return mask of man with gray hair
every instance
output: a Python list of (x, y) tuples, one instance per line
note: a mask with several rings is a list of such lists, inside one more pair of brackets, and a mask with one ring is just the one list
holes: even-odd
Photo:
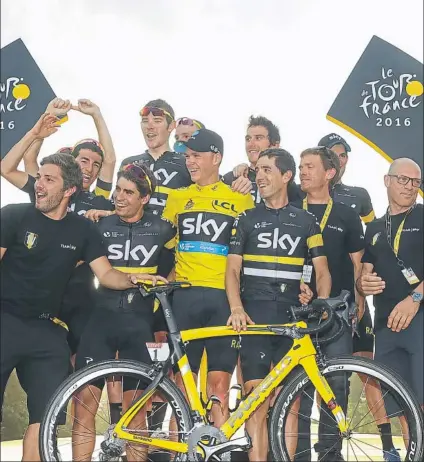
[[(418, 191), (423, 185), (421, 169), (413, 160), (406, 158), (399, 158), (392, 163), (384, 181), (387, 191), (389, 205), (386, 214), (368, 225), (365, 236), (365, 252), (362, 259), (363, 265), (362, 272), (356, 283), (357, 289), (365, 295), (374, 295), (375, 317), (375, 359), (395, 370), (405, 379), (417, 396), (422, 406), (424, 402), (423, 391), (424, 387), (423, 370), (424, 355), (423, 310), (424, 273), (423, 264), (423, 205), (416, 203)], [(395, 415), (401, 413), (394, 403), (386, 400), (387, 415)], [(400, 416), (403, 434), (407, 440), (408, 430), (405, 418)]]
[[(83, 261), (88, 263), (102, 285), (111, 289), (124, 290), (133, 287), (138, 278), (156, 280), (155, 276), (144, 274), (127, 274), (113, 269), (107, 258), (102, 239), (94, 224), (82, 217), (67, 211), (71, 196), (81, 190), (83, 181), (81, 168), (70, 154), (57, 153), (42, 159), (35, 186), (35, 204), (11, 204), (1, 209), (0, 259), (1, 263), (1, 355), (0, 368), (1, 378), (0, 391), (2, 404), (4, 391), (11, 373), (16, 368), (18, 378), (26, 394), (29, 417), (29, 426), (24, 437), (23, 450), (23, 460), (39, 460), (38, 439), (40, 422), (49, 399), (68, 373), (70, 356), (67, 341), (67, 326), (58, 317), (65, 288), (75, 266)], [(50, 121), (52, 130), (57, 118), (53, 116)]]

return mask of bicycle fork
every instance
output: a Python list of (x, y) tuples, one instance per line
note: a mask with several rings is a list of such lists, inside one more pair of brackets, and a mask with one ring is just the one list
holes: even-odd
[(334, 394), (325, 377), (321, 374), (316, 361), (316, 356), (313, 355), (302, 358), (299, 362), (306, 372), (312, 383), (323, 400), (326, 404), (328, 408), (333, 414), (339, 429), (342, 435), (347, 435), (348, 431), (348, 427), (345, 414), (341, 407), (337, 402)]

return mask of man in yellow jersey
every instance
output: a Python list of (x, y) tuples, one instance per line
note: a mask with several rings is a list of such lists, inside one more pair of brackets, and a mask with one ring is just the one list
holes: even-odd
[[(216, 133), (207, 129), (196, 131), (188, 140), (178, 144), (177, 149), (185, 153), (186, 164), (194, 184), (186, 188), (174, 190), (169, 193), (163, 216), (177, 227), (176, 262), (175, 273), (177, 281), (189, 281), (193, 286), (188, 290), (176, 291), (173, 303), (178, 326), (181, 330), (220, 325), (226, 325), (230, 313), (230, 309), (225, 291), (225, 272), (232, 226), (236, 216), (254, 205), (251, 195), (244, 195), (234, 192), (219, 179), (219, 169), (222, 159), (224, 147), (222, 138)], [(214, 406), (211, 412), (212, 421), (218, 428), (228, 417), (228, 392), (237, 357), (237, 349), (232, 347), (233, 338), (227, 337), (191, 342), (187, 349), (192, 370), (197, 374), (202, 353), (206, 347), (208, 359), (208, 396), (214, 395), (220, 399), (222, 406)], [(181, 378), (177, 376), (177, 383), (181, 384)]]

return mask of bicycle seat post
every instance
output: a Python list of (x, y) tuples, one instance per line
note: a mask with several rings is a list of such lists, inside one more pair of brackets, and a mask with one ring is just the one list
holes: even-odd
[(164, 314), (165, 320), (168, 327), (169, 333), (172, 334), (178, 333), (178, 328), (173, 313), (171, 304), (169, 300), (169, 296), (171, 292), (170, 290), (166, 290), (162, 291), (155, 292), (155, 295), (159, 301), (161, 305), (162, 310)]

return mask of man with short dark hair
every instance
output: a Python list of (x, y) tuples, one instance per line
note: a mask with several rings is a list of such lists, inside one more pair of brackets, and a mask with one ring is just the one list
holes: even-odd
[(280, 143), (280, 135), (278, 127), (270, 120), (263, 116), (257, 116), (251, 115), (248, 122), (247, 131), (245, 137), (245, 149), (249, 161), (249, 165), (245, 164), (241, 164), (223, 176), (223, 180), (226, 184), (231, 185), (245, 175), (252, 183), (251, 193), (255, 204), (261, 203), (261, 199), (256, 182), (256, 176), (255, 167), (260, 154), (263, 151), (270, 148), (278, 148)]
[[(155, 189), (155, 180), (152, 172), (145, 166), (138, 164), (129, 164), (119, 172), (114, 197), (116, 214), (99, 220), (98, 226), (107, 247), (107, 255), (114, 268), (120, 271), (141, 271), (156, 276), (160, 255), (173, 249), (175, 230), (169, 223), (144, 208)], [(129, 359), (149, 364), (152, 363), (145, 343), (153, 341), (153, 326), (154, 316), (152, 298), (145, 300), (135, 288), (121, 291), (100, 287), (94, 299), (95, 307), (83, 333), (76, 359), (76, 370), (80, 369), (89, 363), (93, 364), (103, 360), (114, 359), (118, 350), (120, 359)], [(79, 392), (75, 408), (73, 456), (74, 460), (91, 459), (95, 432), (95, 416), (102, 392), (102, 387), (93, 385)], [(125, 412), (134, 398), (134, 389), (118, 380), (115, 383), (123, 387), (123, 407)], [(129, 445), (126, 456), (128, 460), (136, 460), (137, 454), (133, 454)], [(111, 426), (116, 423), (111, 415)]]
[[(423, 391), (424, 387), (423, 368), (424, 337), (423, 330), (424, 315), (423, 310), (424, 277), (423, 260), (423, 205), (416, 203), (418, 192), (423, 183), (421, 169), (415, 162), (407, 158), (399, 158), (392, 163), (388, 173), (384, 178), (389, 204), (386, 214), (368, 225), (365, 236), (365, 252), (362, 259), (363, 267), (361, 276), (357, 281), (357, 287), (364, 295), (374, 295), (375, 317), (375, 359), (398, 372), (416, 394), (422, 406), (424, 405)], [(399, 415), (401, 411), (392, 400), (385, 400), (387, 415)], [(408, 426), (404, 417), (400, 416), (405, 443), (408, 444)], [(398, 452), (391, 450), (384, 460), (400, 460)]]
[[(232, 225), (236, 216), (245, 210), (254, 206), (251, 196), (237, 193), (219, 179), (219, 168), (222, 161), (224, 146), (222, 138), (216, 133), (207, 129), (202, 129), (193, 134), (189, 140), (181, 143), (188, 171), (194, 184), (188, 187), (170, 191), (163, 217), (168, 220), (177, 227), (176, 263), (175, 272), (177, 281), (189, 281), (193, 287), (185, 291), (178, 291), (174, 294), (173, 305), (178, 327), (182, 330), (194, 328), (223, 325), (227, 322), (229, 311), (228, 301), (225, 291), (225, 270)], [(232, 346), (231, 337), (192, 342), (188, 347), (188, 354), (193, 371), (197, 374), (204, 347), (206, 348), (208, 360), (208, 381), (210, 394), (218, 397), (222, 404), (222, 412), (220, 406), (213, 406), (211, 413), (214, 424), (218, 427), (228, 418), (228, 394), (231, 376), (235, 367), (237, 352)], [(178, 382), (183, 389), (180, 376)]]
[[(69, 332), (68, 339), (72, 355), (76, 353), (81, 335), (92, 310), (92, 299), (95, 289), (92, 272), (88, 264), (81, 264), (74, 270), (69, 282), (62, 302), (61, 317), (69, 326)], [(77, 144), (71, 151), (74, 158), (82, 170), (83, 181), (81, 190), (71, 195), (69, 203), (69, 210), (83, 216), (93, 209), (98, 210), (113, 211), (113, 204), (101, 194), (94, 194), (88, 189), (98, 176), (101, 170), (104, 156), (104, 151), (95, 140), (85, 140), (84, 143)], [(32, 202), (36, 202), (35, 177), (18, 169), (19, 163), (33, 145), (40, 145), (41, 141), (55, 133), (58, 129), (56, 115), (47, 113), (42, 115), (31, 130), (9, 151), (1, 163), (1, 175), (12, 184), (28, 193)], [(60, 100), (54, 100), (55, 105), (60, 106), (55, 110), (59, 112), (65, 111), (70, 104)]]
[[(28, 397), (29, 426), (24, 438), (23, 460), (39, 460), (38, 442), (39, 426), (48, 400), (67, 375), (69, 368), (69, 354), (66, 325), (58, 318), (65, 288), (75, 266), (81, 261), (85, 261), (97, 277), (100, 284), (111, 289), (122, 290), (133, 287), (137, 279), (136, 274), (130, 275), (114, 270), (106, 257), (101, 237), (93, 224), (76, 214), (67, 212), (71, 196), (82, 188), (82, 172), (74, 158), (67, 154), (54, 154), (43, 159), (41, 163), (35, 186), (35, 204), (14, 204), (1, 208), (0, 256), (1, 260), (1, 361), (0, 365), (1, 379), (1, 402), (10, 375), (15, 367), (20, 382)], [(44, 119), (47, 131), (55, 131), (56, 117), (48, 116)], [(141, 278), (152, 276), (140, 274)]]
[[(331, 279), (323, 249), (322, 238), (318, 223), (312, 215), (289, 204), (287, 190), (294, 177), (296, 169), (293, 157), (283, 149), (271, 148), (260, 153), (255, 168), (257, 185), (263, 201), (255, 207), (238, 216), (234, 224), (226, 270), (226, 289), (232, 314), (227, 322), (237, 330), (245, 329), (246, 324), (279, 324), (291, 322), (288, 316), (290, 306), (303, 302), (300, 292), (300, 284), (305, 256), (310, 250), (317, 277), (317, 291), (320, 298), (328, 298), (331, 288)], [(292, 341), (285, 337), (247, 336), (242, 339), (240, 353), (242, 370), (245, 386), (245, 393), (250, 393), (290, 349)], [(268, 446), (268, 436), (266, 420), (269, 404), (269, 398), (251, 417), (246, 423), (246, 429), (252, 439), (253, 445), (248, 458), (252, 461), (266, 461)], [(272, 245), (272, 236), (277, 236), (278, 244)], [(294, 455), (294, 448), (289, 448), (289, 454)]]
[[(331, 188), (336, 182), (340, 173), (340, 163), (336, 153), (325, 147), (315, 147), (301, 152), (300, 173), (301, 187), (306, 196), (299, 206), (313, 214), (320, 224), (324, 245), (324, 251), (327, 257), (332, 283), (330, 296), (334, 297), (339, 295), (342, 290), (349, 290), (352, 297), (351, 301), (356, 301), (361, 318), (364, 310), (364, 297), (355, 291), (354, 276), (359, 277), (362, 267), (361, 260), (363, 253), (364, 245), (362, 224), (357, 213), (348, 206), (334, 202), (330, 195)], [(339, 461), (343, 460), (336, 422), (325, 410), (320, 412), (319, 435), (319, 442), (314, 446), (319, 455), (317, 460), (328, 461)], [(310, 423), (307, 417), (311, 415), (312, 401), (303, 397), (300, 404), (299, 431), (299, 439), (296, 451), (297, 455), (295, 460), (311, 460), (310, 443)], [(342, 336), (333, 342), (321, 347), (326, 356), (334, 356), (352, 353), (352, 332), (347, 326)], [(330, 384), (335, 394), (337, 401), (346, 412), (347, 409), (348, 383), (344, 382), (344, 377), (337, 377)], [(316, 279), (314, 273), (304, 276), (304, 281), (311, 284), (311, 288), (316, 295)], [(354, 271), (349, 271), (353, 265)]]

